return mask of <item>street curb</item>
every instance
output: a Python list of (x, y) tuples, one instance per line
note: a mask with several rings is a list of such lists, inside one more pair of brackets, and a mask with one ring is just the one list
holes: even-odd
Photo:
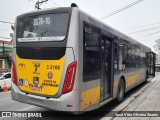
[[(152, 80), (146, 87), (142, 88), (134, 94), (131, 96), (129, 97), (131, 98), (128, 98), (113, 110), (114, 111), (119, 111), (116, 113), (120, 113), (132, 103), (136, 100), (137, 100), (137, 97), (141, 96), (147, 89), (153, 85), (158, 81), (160, 80), (160, 74), (158, 75), (154, 78)], [(107, 117), (107, 120), (109, 119), (110, 120), (116, 120), (117, 117), (115, 116), (111, 117)], [(103, 120), (103, 119), (104, 118), (100, 119)], [(105, 117), (104, 120), (106, 119)]]

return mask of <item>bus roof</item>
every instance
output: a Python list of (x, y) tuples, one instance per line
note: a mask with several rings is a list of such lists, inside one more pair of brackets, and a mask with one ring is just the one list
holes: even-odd
[(93, 20), (94, 20), (94, 23), (97, 23), (100, 27), (101, 25), (101, 28), (106, 30), (113, 34), (114, 35), (118, 36), (121, 40), (122, 39), (130, 41), (130, 42), (138, 44), (142, 46), (149, 51), (151, 51), (151, 48), (148, 47), (134, 39), (121, 32), (110, 26), (103, 22), (92, 16), (88, 14), (82, 10), (79, 9), (80, 12), (87, 15), (88, 16)]
[(44, 9), (34, 10), (29, 12), (23, 13), (25, 14), (18, 15), (16, 19), (19, 18), (26, 16), (34, 15), (35, 14), (40, 14), (38, 13), (43, 14), (47, 12), (48, 13), (55, 11), (58, 12), (62, 11), (66, 12), (64, 11), (69, 12), (71, 10), (70, 7), (58, 7), (56, 8), (48, 8)]

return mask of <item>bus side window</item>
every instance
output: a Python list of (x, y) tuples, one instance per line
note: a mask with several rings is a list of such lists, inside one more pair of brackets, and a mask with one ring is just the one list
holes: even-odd
[(133, 44), (132, 43), (129, 47), (128, 54), (128, 62), (129, 60), (128, 68), (132, 69), (133, 70), (131, 71), (136, 70), (137, 66), (138, 68), (137, 59), (137, 54), (136, 56), (137, 52), (137, 49), (135, 45)]
[(83, 40), (84, 44), (82, 45), (84, 45), (83, 50), (83, 79), (84, 81), (93, 80), (99, 78), (100, 78), (101, 61), (100, 52), (100, 30), (87, 24), (85, 24), (83, 30), (84, 36)]
[(141, 54), (142, 67), (145, 67), (146, 65), (146, 54), (145, 50), (142, 49)]
[(123, 70), (122, 62), (123, 54), (123, 45), (121, 43), (119, 46), (120, 50), (119, 48), (119, 69), (120, 71)]
[(130, 69), (134, 68), (134, 62), (133, 64), (134, 58), (134, 53), (133, 55), (134, 50), (132, 46), (130, 44), (128, 52), (128, 68)]
[(120, 47), (119, 56), (119, 70), (122, 71), (126, 69), (127, 57), (127, 46), (123, 44), (120, 44), (119, 47)]
[(114, 67), (116, 71), (116, 67), (118, 71), (122, 71), (126, 70), (128, 62), (128, 50), (127, 43), (126, 43), (123, 41), (117, 41), (120, 43), (115, 43), (115, 58), (114, 65), (115, 63)]

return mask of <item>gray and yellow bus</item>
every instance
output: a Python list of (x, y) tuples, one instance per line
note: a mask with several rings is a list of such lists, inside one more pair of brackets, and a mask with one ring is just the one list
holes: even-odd
[[(89, 111), (100, 107), (112, 100), (116, 98), (119, 102), (123, 100), (125, 93), (139, 84), (146, 81), (149, 76), (154, 74), (153, 61), (154, 63), (154, 53), (151, 52), (151, 49), (129, 37), (121, 33), (84, 12), (74, 5), (70, 7), (66, 7), (50, 9), (38, 10), (20, 15), (16, 18), (13, 42), (12, 76), (12, 99), (17, 101), (47, 108), (59, 111), (66, 111), (70, 112), (79, 111)], [(147, 63), (151, 62), (151, 66), (147, 67)], [(149, 61), (146, 60), (150, 57)]]

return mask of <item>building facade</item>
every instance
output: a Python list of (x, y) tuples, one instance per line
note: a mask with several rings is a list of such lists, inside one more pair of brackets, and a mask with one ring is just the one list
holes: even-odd
[(0, 40), (0, 72), (10, 71), (11, 67), (11, 63), (12, 53), (12, 43), (7, 41), (4, 41)]

